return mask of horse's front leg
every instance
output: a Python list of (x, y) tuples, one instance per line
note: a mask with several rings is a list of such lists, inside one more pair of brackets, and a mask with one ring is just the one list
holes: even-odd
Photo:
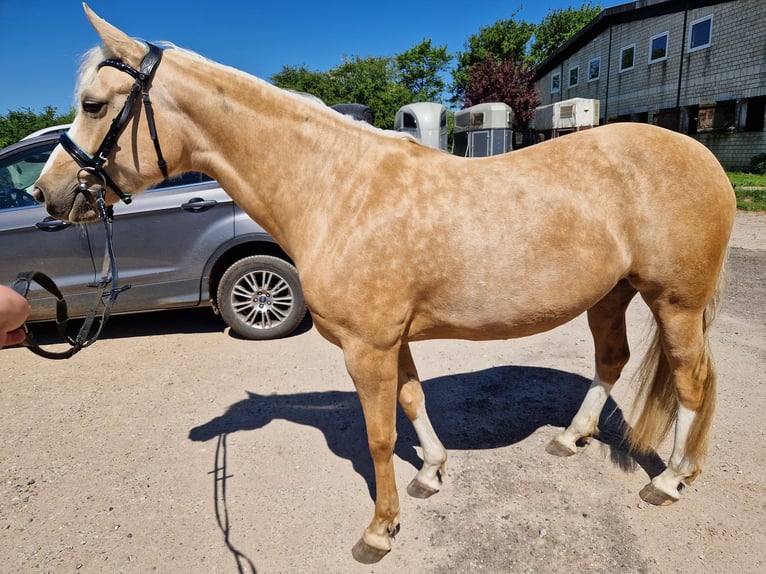
[(408, 344), (403, 344), (399, 352), (399, 401), (405, 413), (413, 425), (423, 452), (423, 465), (408, 487), (408, 493), (412, 496), (418, 498), (427, 498), (439, 491), (441, 487), (441, 478), (445, 473), (445, 463), (447, 459), (447, 453), (435, 432), (432, 426), (425, 407), (425, 398), (417, 371)]
[(374, 463), (376, 487), (375, 511), (373, 519), (352, 551), (354, 558), (360, 562), (370, 564), (378, 561), (391, 550), (391, 539), (399, 528), (400, 510), (393, 465), (393, 452), (396, 439), (396, 420), (398, 346), (392, 349), (382, 349), (358, 342), (343, 346), (347, 369), (355, 384), (364, 413), (370, 452)]

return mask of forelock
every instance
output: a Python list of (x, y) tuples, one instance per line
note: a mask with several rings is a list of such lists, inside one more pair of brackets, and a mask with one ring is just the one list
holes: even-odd
[(91, 85), (95, 79), (99, 63), (113, 56), (105, 46), (96, 46), (88, 51), (82, 56), (75, 91), (75, 109), (79, 108), (80, 97), (84, 89)]

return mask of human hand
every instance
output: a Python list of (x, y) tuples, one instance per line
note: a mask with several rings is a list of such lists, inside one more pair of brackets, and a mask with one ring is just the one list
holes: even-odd
[(23, 325), (30, 312), (30, 305), (27, 299), (18, 294), (16, 291), (0, 284), (0, 348), (17, 344), (23, 341), (26, 336)]

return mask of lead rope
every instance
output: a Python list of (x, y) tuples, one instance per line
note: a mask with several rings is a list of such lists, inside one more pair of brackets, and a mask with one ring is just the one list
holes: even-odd
[[(69, 336), (67, 328), (69, 320), (66, 302), (54, 281), (42, 272), (36, 271), (20, 272), (12, 288), (25, 298), (33, 281), (45, 289), (56, 297), (56, 324), (59, 335), (71, 347), (64, 351), (49, 351), (40, 347), (28, 325), (23, 325), (27, 337), (21, 344), (37, 355), (50, 359), (69, 359), (82, 349), (91, 345), (98, 339), (110, 315), (112, 307), (120, 293), (130, 288), (130, 284), (120, 288), (112, 241), (113, 213), (111, 207), (106, 205), (104, 189), (98, 191), (96, 205), (104, 227), (106, 238), (101, 280), (92, 286), (99, 288), (94, 302), (75, 337)], [(94, 330), (98, 308), (103, 304), (104, 309)]]

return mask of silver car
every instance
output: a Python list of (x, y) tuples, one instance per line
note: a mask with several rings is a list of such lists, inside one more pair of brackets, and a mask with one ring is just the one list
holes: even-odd
[[(115, 207), (114, 245), (121, 285), (131, 284), (131, 288), (119, 294), (112, 313), (126, 313), (200, 306), (213, 306), (237, 335), (251, 339), (269, 339), (288, 335), (301, 323), (307, 311), (297, 272), (291, 261), (269, 235), (246, 215), (213, 180), (203, 174), (190, 173), (136, 196), (130, 205), (119, 205)], [(102, 224), (82, 226), (53, 219), (31, 197), (33, 185), (58, 140), (57, 132), (27, 139), (0, 150), (0, 284), (11, 285), (19, 271), (42, 271), (56, 282), (64, 295), (71, 316), (84, 316), (93, 302), (94, 290), (91, 286), (100, 277), (105, 238)], [(31, 322), (55, 319), (55, 299), (34, 284), (29, 296), (32, 308)]]

